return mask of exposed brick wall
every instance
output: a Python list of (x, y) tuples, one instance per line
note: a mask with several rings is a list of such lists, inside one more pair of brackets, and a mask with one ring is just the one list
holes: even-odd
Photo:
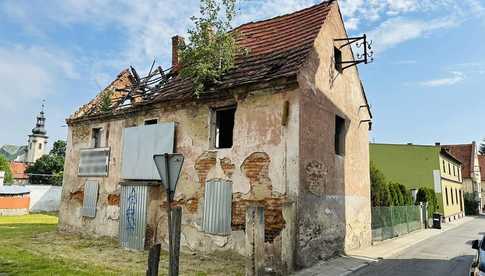
[(75, 192), (71, 192), (70, 195), (69, 199), (71, 200), (75, 200), (80, 202), (82, 205), (84, 197), (84, 192), (83, 190), (79, 190)]
[(251, 204), (259, 204), (264, 206), (265, 224), (265, 242), (272, 242), (281, 232), (285, 226), (286, 223), (283, 217), (282, 208), (283, 210), (283, 204), (288, 201), (286, 197), (272, 198), (266, 198), (263, 200), (246, 200), (240, 199), (240, 195), (235, 195), (233, 199), (232, 206), (232, 230), (245, 230), (246, 211), (247, 207)]
[(231, 178), (234, 172), (235, 168), (235, 164), (233, 164), (229, 158), (225, 157), (225, 158), (220, 159), (220, 164), (223, 170), (225, 175), (230, 178)]
[(268, 175), (269, 175), (269, 171), (270, 157), (266, 153), (262, 152), (255, 152), (248, 156), (244, 161), (241, 167), (242, 171), (249, 180), (250, 184), (250, 189), (251, 197), (259, 200), (262, 197), (267, 197), (271, 196), (272, 187), (271, 180)]
[(120, 195), (118, 194), (109, 194), (107, 198), (108, 202), (108, 205), (117, 206), (119, 206), (120, 200)]
[(195, 163), (195, 169), (197, 173), (199, 180), (200, 185), (203, 187), (205, 183), (207, 175), (212, 168), (216, 165), (217, 159), (216, 160), (217, 153), (215, 152), (204, 152), (204, 153), (200, 155)]

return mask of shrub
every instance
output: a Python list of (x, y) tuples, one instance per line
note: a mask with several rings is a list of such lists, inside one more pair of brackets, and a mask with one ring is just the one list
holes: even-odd
[(478, 202), (475, 198), (475, 195), (472, 193), (465, 193), (464, 196), (464, 201), (465, 215), (478, 215), (479, 213), (479, 209), (478, 211), (479, 205), (479, 200)]
[(392, 199), (391, 192), (384, 176), (383, 173), (376, 168), (372, 162), (370, 165), (371, 195), (371, 202), (373, 207), (384, 206), (392, 206)]
[(428, 216), (432, 216), (432, 215), (438, 208), (438, 203), (436, 195), (433, 189), (427, 188), (420, 188), (417, 193), (416, 200), (416, 205), (420, 202), (427, 202), (428, 204)]
[(4, 171), (5, 172), (4, 181), (6, 183), (10, 183), (13, 181), (13, 177), (10, 168), (10, 163), (6, 157), (2, 155), (0, 155), (0, 171)]

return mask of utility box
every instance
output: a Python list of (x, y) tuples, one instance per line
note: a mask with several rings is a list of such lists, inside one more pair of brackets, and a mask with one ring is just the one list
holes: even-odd
[(442, 218), (441, 214), (437, 213), (434, 213), (433, 216), (433, 228), (437, 229), (441, 229), (441, 216)]

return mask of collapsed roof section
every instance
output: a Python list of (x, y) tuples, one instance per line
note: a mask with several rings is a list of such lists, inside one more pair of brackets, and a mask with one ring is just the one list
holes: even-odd
[(228, 89), (246, 85), (257, 84), (279, 79), (295, 77), (312, 49), (315, 40), (329, 12), (334, 1), (330, 0), (296, 12), (266, 20), (244, 24), (234, 29), (238, 34), (235, 42), (247, 54), (239, 54), (236, 58), (234, 67), (221, 77), (219, 82), (207, 88), (205, 92), (198, 96), (194, 96), (192, 82), (188, 79), (183, 79), (171, 70), (164, 71), (161, 67), (153, 68), (147, 76), (140, 78), (133, 68), (122, 71), (113, 82), (94, 99), (82, 107), (68, 119), (68, 122), (93, 115), (102, 114), (99, 107), (103, 93), (112, 92), (111, 114), (142, 105), (171, 101), (179, 102), (209, 99), (216, 99), (226, 97)]

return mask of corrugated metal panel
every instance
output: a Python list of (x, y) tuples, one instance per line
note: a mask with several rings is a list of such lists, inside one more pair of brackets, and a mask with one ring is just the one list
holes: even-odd
[(143, 250), (145, 242), (146, 220), (147, 214), (148, 186), (134, 185), (123, 185), (121, 189), (120, 227), (120, 242), (122, 247), (139, 250)]
[(122, 178), (136, 180), (161, 180), (153, 160), (153, 154), (173, 153), (175, 123), (171, 122), (169, 123), (163, 123), (152, 125), (146, 125), (137, 127), (125, 128), (123, 131), (123, 147), (122, 170)]
[(98, 194), (98, 187), (99, 189), (98, 181), (92, 180), (87, 180), (85, 184), (84, 193), (83, 207), (81, 211), (82, 216), (94, 218), (96, 215), (96, 209)]
[(232, 200), (232, 185), (230, 182), (222, 180), (211, 180), (206, 183), (205, 190), (204, 206), (203, 225), (203, 230), (208, 233), (213, 234), (227, 235), (231, 233), (231, 222)]
[(81, 149), (80, 152), (79, 170), (78, 173), (79, 176), (108, 176), (109, 161), (109, 157), (110, 149), (108, 148), (94, 148), (92, 149)]

